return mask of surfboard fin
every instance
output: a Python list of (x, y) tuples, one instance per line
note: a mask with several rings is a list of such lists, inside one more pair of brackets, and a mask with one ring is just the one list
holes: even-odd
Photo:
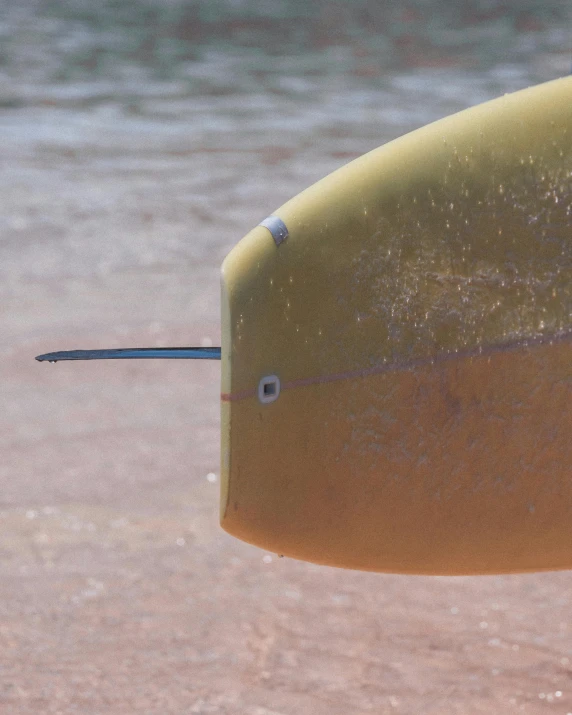
[(166, 347), (164, 348), (145, 348), (76, 350), (55, 352), (39, 355), (35, 359), (41, 362), (46, 361), (53, 363), (65, 360), (125, 359), (202, 359), (221, 360), (221, 347)]

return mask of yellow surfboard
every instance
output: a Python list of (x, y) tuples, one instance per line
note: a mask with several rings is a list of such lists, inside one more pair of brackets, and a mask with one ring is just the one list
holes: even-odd
[(71, 351), (41, 355), (38, 360), (180, 357), (222, 359), (222, 412), (221, 521), (223, 528), (240, 539), (294, 558), (355, 569), (420, 574), (476, 574), (572, 568), (572, 77), (568, 77), (497, 99), (420, 129), (356, 160), (292, 199), (246, 236), (224, 261), (222, 272), (222, 348), (178, 348)]
[(317, 563), (374, 571), (435, 574), (512, 572), (572, 568), (572, 78), (564, 78), (483, 104), (415, 131), (350, 163), (292, 199), (246, 236), (227, 257), (222, 268), (222, 462), (221, 524), (232, 535), (268, 550)]

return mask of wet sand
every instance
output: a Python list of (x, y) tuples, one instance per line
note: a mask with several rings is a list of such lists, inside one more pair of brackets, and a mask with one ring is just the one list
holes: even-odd
[[(344, 76), (278, 72), (239, 92), (189, 94), (165, 82), (127, 102), (124, 95), (103, 96), (85, 83), (73, 87), (88, 100), (71, 99), (66, 85), (11, 83), (23, 99), (0, 113), (2, 194), (0, 284), (3, 359), (0, 363), (0, 711), (4, 713), (243, 713), (250, 715), (389, 713), (572, 712), (572, 577), (569, 573), (477, 578), (417, 578), (349, 572), (281, 559), (229, 538), (218, 526), (219, 364), (166, 361), (38, 364), (32, 358), (43, 351), (72, 348), (219, 344), (219, 265), (235, 241), (286, 199), (346, 161), (432, 119), (555, 73), (563, 59), (552, 54), (523, 67), (511, 63), (479, 74), (461, 66), (394, 71), (372, 88)], [(213, 77), (227, 76), (213, 55), (207, 65)]]

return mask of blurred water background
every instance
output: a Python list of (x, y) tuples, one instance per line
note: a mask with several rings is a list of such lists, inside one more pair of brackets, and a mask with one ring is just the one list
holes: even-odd
[(354, 1), (302, 0), (4, 0), (0, 6), (0, 327), (3, 358), (0, 367), (0, 712), (4, 713), (246, 713), (250, 715), (380, 713), (565, 712), (571, 711), (570, 574), (469, 579), (417, 579), (337, 571), (275, 558), (223, 535), (218, 526), (219, 365), (168, 362), (37, 365), (32, 356), (55, 349), (219, 343), (219, 266), (225, 254), (248, 230), (294, 194), (352, 158), (425, 123), (503, 93), (570, 73), (572, 6), (569, 0)]
[(564, 0), (524, 0), (463, 0), (459, 2), (416, 0), (398, 4), (382, 0), (320, 0), (310, 3), (299, 0), (136, 0), (128, 3), (117, 0), (5, 0), (1, 22), (3, 86), (3, 106), (10, 107), (48, 99), (88, 104), (114, 99), (128, 105), (137, 95), (186, 96), (195, 94), (226, 95), (238, 92), (275, 91), (297, 95), (359, 84), (372, 90), (380, 89), (394, 70), (414, 71), (433, 67), (456, 68), (481, 74), (496, 67), (514, 75), (526, 75), (529, 82), (562, 70), (558, 55), (568, 64), (570, 48), (570, 4)]

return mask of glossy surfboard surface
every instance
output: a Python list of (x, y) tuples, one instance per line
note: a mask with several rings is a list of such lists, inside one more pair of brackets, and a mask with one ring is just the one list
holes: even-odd
[(250, 232), (225, 259), (222, 274), (222, 467), (221, 522), (224, 529), (243, 540), (284, 555), (323, 564), (375, 571), (438, 574), (509, 572), (572, 568), (572, 78), (564, 78), (501, 98), (434, 123), (371, 152), (320, 181), (274, 212), (274, 219)]

